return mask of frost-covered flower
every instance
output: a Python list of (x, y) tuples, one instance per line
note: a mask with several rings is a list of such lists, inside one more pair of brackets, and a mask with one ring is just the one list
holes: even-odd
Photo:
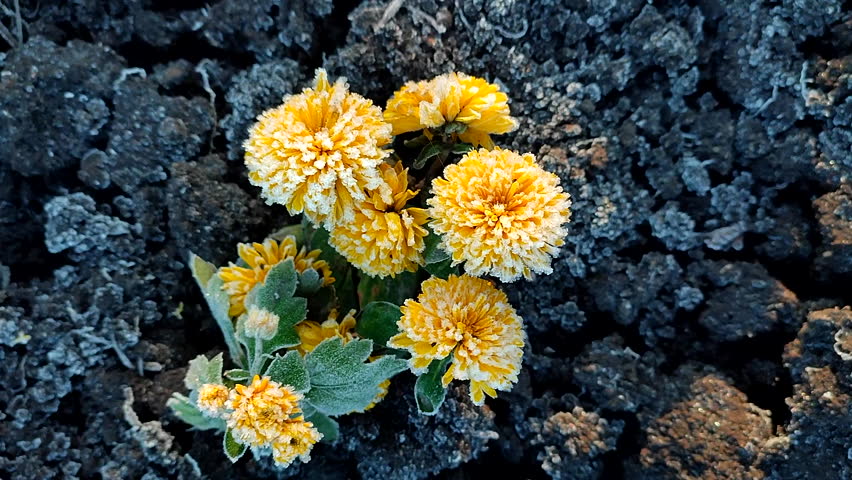
[(230, 316), (238, 316), (246, 311), (244, 303), (245, 297), (254, 286), (264, 281), (268, 272), (272, 267), (285, 260), (292, 259), (297, 271), (301, 273), (308, 269), (316, 269), (323, 279), (323, 286), (327, 286), (334, 282), (331, 270), (326, 261), (319, 260), (320, 250), (307, 251), (305, 247), (298, 249), (295, 236), (287, 236), (279, 243), (272, 239), (265, 240), (263, 244), (258, 243), (248, 244), (238, 244), (238, 254), (246, 266), (239, 266), (233, 263), (219, 269), (218, 274), (224, 283), (223, 288), (229, 295), (230, 307), (229, 312)]
[(529, 279), (533, 272), (552, 274), (551, 259), (556, 256), (567, 232), (563, 225), (570, 220), (570, 195), (563, 191), (555, 174), (546, 171), (537, 164), (532, 154), (521, 154), (500, 148), (493, 150), (473, 150), (466, 154), (459, 163), (446, 167), (442, 177), (432, 181), (432, 196), (427, 201), (434, 231), (441, 236), (441, 247), (451, 254), (454, 265), (465, 261), (464, 270), (473, 276), (493, 275), (505, 282), (515, 281), (522, 276)]
[(449, 275), (448, 280), (433, 277), (422, 283), (422, 292), (416, 300), (409, 298), (401, 308), (402, 316), (397, 324), (402, 332), (389, 339), (388, 347), (408, 349), (412, 356), (409, 361), (411, 369), (417, 374), (425, 372), (431, 362), (453, 355), (449, 367), (441, 379), (445, 388), (453, 379), (470, 380), (470, 395), (475, 404), (482, 405), (485, 394), (495, 398), (497, 390), (510, 390), (520, 370), (525, 340), (521, 319), (510, 304), (505, 294), (488, 281), (474, 277)]
[(280, 319), (276, 314), (267, 310), (253, 306), (249, 306), (244, 326), (245, 333), (248, 337), (257, 338), (264, 340), (268, 340), (273, 338), (277, 332)]
[(350, 92), (344, 78), (330, 84), (324, 70), (318, 68), (313, 88), (306, 88), (299, 94), (286, 96), (282, 105), (264, 112), (252, 128), (244, 145), (250, 183), (263, 188), (262, 194), (269, 203), (284, 204), (292, 214), (303, 213), (315, 223), (324, 223), (328, 229), (339, 220), (351, 221), (354, 213), (355, 202), (364, 200), (364, 190), (376, 190), (387, 196), (389, 192), (377, 169), (390, 152), (382, 147), (391, 142), (391, 126), (384, 121), (381, 110), (362, 96)]
[(239, 384), (232, 389), (225, 406), (229, 411), (226, 421), (235, 440), (239, 443), (255, 448), (271, 447), (274, 461), (282, 466), (287, 466), (298, 457), (304, 462), (310, 459), (309, 454), (314, 444), (323, 437), (310, 422), (305, 421), (299, 405), (302, 395), (294, 391), (291, 387), (271, 381), (269, 377), (261, 377), (256, 375), (249, 386)]
[(229, 397), (229, 390), (226, 386), (218, 384), (204, 384), (199, 389), (196, 404), (200, 411), (205, 415), (209, 417), (217, 418), (222, 416), (225, 403)]
[(393, 135), (424, 129), (424, 133), (430, 135), (429, 129), (439, 128), (450, 122), (462, 123), (468, 128), (458, 135), (461, 141), (488, 148), (495, 146), (489, 135), (507, 133), (517, 128), (517, 121), (510, 116), (507, 96), (497, 85), (489, 83), (481, 78), (470, 76), (463, 73), (448, 73), (426, 81), (408, 82), (389, 100), (385, 112), (385, 119), (393, 125)]
[[(332, 310), (327, 319), (321, 323), (309, 320), (300, 322), (295, 327), (300, 339), (300, 344), (294, 348), (303, 356), (312, 351), (326, 339), (340, 337), (344, 345), (358, 336), (354, 332), (356, 324), (355, 312), (354, 308), (344, 316), (343, 320), (338, 321), (338, 310)], [(391, 379), (388, 379), (379, 384), (380, 391), (371, 404), (366, 407), (365, 411), (371, 409), (387, 395)]]
[(405, 203), (419, 193), (408, 189), (408, 174), (400, 162), (393, 166), (385, 164), (380, 166), (383, 177), (392, 190), (392, 202), (387, 202), (379, 195), (375, 193), (368, 195), (367, 199), (359, 203), (353, 221), (340, 223), (331, 231), (330, 244), (359, 270), (371, 276), (394, 276), (404, 271), (415, 271), (423, 262), (424, 239), (428, 232), (423, 226), (428, 220), (428, 215), (425, 209), (412, 207), (406, 208)]

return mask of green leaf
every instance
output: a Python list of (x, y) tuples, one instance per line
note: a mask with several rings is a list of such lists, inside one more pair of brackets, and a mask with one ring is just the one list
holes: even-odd
[(176, 417), (198, 430), (225, 430), (225, 421), (218, 418), (212, 418), (204, 415), (189, 398), (179, 393), (173, 393), (171, 398), (168, 399), (166, 405), (172, 410)]
[(448, 258), (440, 262), (425, 265), (424, 269), (433, 276), (446, 280), (451, 274), (458, 275), (459, 271), (458, 268), (452, 265), (452, 259)]
[(333, 443), (339, 436), (339, 426), (337, 422), (321, 412), (314, 410), (312, 414), (305, 416), (306, 420), (312, 422), (315, 428), (323, 435), (322, 442), (327, 443)]
[(245, 366), (245, 356), (236, 339), (233, 322), (228, 313), (230, 307), (228, 295), (223, 289), (223, 282), (216, 273), (217, 269), (213, 264), (205, 261), (191, 252), (189, 261), (191, 272), (199, 285), (213, 317), (223, 336), (232, 360), (240, 366)]
[(428, 160), (435, 157), (439, 155), (444, 151), (445, 147), (444, 145), (437, 143), (430, 143), (422, 149), (414, 161), (412, 166), (416, 170), (422, 169), (425, 165)]
[(401, 316), (400, 308), (392, 303), (379, 301), (380, 302), (372, 302), (366, 305), (356, 326), (356, 332), (363, 338), (371, 339), (377, 345), (382, 346), (386, 346), (388, 339), (399, 332), (397, 322)]
[(440, 247), (441, 238), (433, 232), (431, 228), (427, 225), (426, 227), (429, 233), (424, 240), (425, 247), (423, 252), (425, 263), (428, 265), (442, 262), (450, 258), (450, 255)]
[(371, 354), (373, 345), (371, 340), (352, 340), (344, 345), (341, 338), (335, 337), (323, 341), (312, 351), (306, 355), (305, 359), (311, 382), (311, 388), (305, 397), (317, 410), (328, 415), (339, 415), (362, 411), (372, 403), (381, 390), (378, 384), (407, 368), (407, 362), (392, 356), (382, 356), (369, 363), (365, 363)]
[(288, 259), (273, 266), (269, 271), (262, 285), (257, 285), (251, 292), (251, 299), (253, 304), (264, 309), (277, 314), (275, 310), (281, 300), (292, 297), (296, 290), (298, 279), (297, 273), (292, 259)]
[[(271, 311), (279, 317), (278, 329), (276, 334), (272, 339), (263, 341), (262, 354), (271, 354), (281, 349), (299, 344), (300, 340), (294, 326), (305, 319), (307, 315), (307, 299), (299, 297), (277, 299)], [(237, 335), (241, 342), (245, 345), (248, 352), (254, 352), (255, 339), (245, 335), (245, 315), (237, 320)]]
[(450, 151), (455, 154), (463, 155), (467, 153), (472, 150), (473, 150), (474, 146), (469, 143), (457, 143), (452, 145)]
[(243, 455), (247, 451), (247, 446), (239, 443), (234, 438), (231, 430), (229, 427), (224, 434), (223, 443), (223, 448), (226, 455), (232, 463), (236, 463)]
[(318, 271), (312, 268), (309, 268), (299, 274), (297, 292), (300, 294), (311, 294), (317, 292), (322, 286), (323, 280)]
[(416, 273), (412, 272), (403, 272), (392, 278), (387, 277), (383, 279), (376, 277), (371, 277), (366, 275), (362, 275), (358, 284), (358, 295), (362, 308), (371, 302), (376, 301), (384, 301), (392, 303), (396, 305), (402, 305), (406, 299), (413, 297), (419, 289), (419, 284)]
[(464, 133), (468, 129), (468, 125), (464, 123), (458, 122), (450, 122), (444, 126), (444, 132), (448, 134), (457, 133), (457, 134)]
[(453, 355), (449, 355), (443, 359), (431, 361), (427, 371), (416, 379), (414, 394), (417, 405), (420, 412), (425, 415), (435, 415), (445, 399), (447, 389), (443, 387), (441, 379), (448, 367)]
[(290, 351), (285, 356), (276, 355), (264, 374), (270, 376), (272, 380), (293, 387), (295, 391), (302, 393), (307, 392), (311, 388), (309, 376), (303, 359), (297, 351)]
[(295, 238), (297, 245), (303, 245), (305, 238), (304, 226), (300, 224), (288, 225), (283, 227), (270, 235), (268, 237), (279, 242), (283, 241), (283, 239), (289, 236), (293, 236)]
[(198, 389), (205, 384), (222, 384), (223, 355), (221, 353), (210, 359), (203, 355), (198, 356), (189, 362), (189, 366), (184, 381), (187, 388), (193, 391)]
[(250, 374), (247, 370), (239, 369), (232, 369), (224, 372), (224, 377), (229, 380), (233, 381), (237, 383), (242, 383), (246, 382), (251, 378)]

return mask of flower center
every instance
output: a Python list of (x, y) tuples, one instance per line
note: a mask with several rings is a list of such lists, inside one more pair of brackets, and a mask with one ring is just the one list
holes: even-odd
[(501, 216), (506, 213), (506, 206), (501, 203), (495, 203), (490, 206), (485, 208), (484, 212), (483, 212), (490, 226), (495, 225), (499, 221)]

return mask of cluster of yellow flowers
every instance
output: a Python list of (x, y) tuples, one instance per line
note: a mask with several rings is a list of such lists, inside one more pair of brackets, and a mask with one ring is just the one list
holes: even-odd
[(305, 420), (299, 405), (303, 395), (293, 391), (291, 387), (271, 381), (269, 377), (261, 377), (256, 375), (249, 385), (236, 384), (232, 390), (221, 384), (203, 384), (199, 390), (196, 403), (200, 411), (212, 418), (221, 418), (225, 421), (236, 442), (254, 449), (271, 449), (273, 460), (282, 467), (286, 467), (298, 458), (305, 462), (310, 461), (310, 452), (315, 444), (323, 437), (314, 427), (312, 423)]
[[(439, 247), (449, 255), (452, 267), (463, 264), (465, 275), (425, 280), (418, 300), (406, 300), (398, 326), (400, 331), (387, 345), (411, 351), (410, 366), (415, 373), (423, 373), (433, 361), (453, 358), (441, 381), (446, 386), (452, 379), (471, 380), (470, 394), (476, 404), (517, 382), (524, 342), (522, 322), (506, 298), (491, 282), (475, 277), (492, 276), (506, 283), (552, 272), (551, 262), (563, 244), (570, 215), (571, 197), (562, 190), (557, 176), (544, 170), (530, 153), (522, 154), (496, 147), (491, 135), (509, 133), (519, 124), (510, 114), (507, 95), (495, 84), (461, 73), (448, 73), (429, 80), (407, 83), (391, 97), (384, 111), (350, 90), (342, 78), (331, 84), (324, 70), (319, 69), (313, 87), (284, 99), (284, 104), (261, 114), (245, 145), (250, 182), (260, 187), (267, 202), (284, 204), (292, 214), (303, 213), (311, 222), (324, 226), (330, 233), (329, 244), (365, 275), (384, 278), (423, 267), (428, 224), (439, 238)], [(233, 312), (241, 312), (241, 300), (268, 267), (267, 255), (255, 244), (256, 255), (239, 251), (248, 267), (230, 266), (219, 273), (231, 298)], [(426, 141), (432, 149), (433, 167), (420, 183), (413, 182), (401, 160), (391, 161), (392, 136), (420, 131), (420, 146)], [(355, 320), (348, 315), (341, 321), (305, 322), (298, 328), (303, 353), (330, 336), (351, 337)], [(456, 164), (443, 165), (453, 148), (462, 141), (469, 149)], [(301, 252), (303, 265), (321, 270), (327, 266), (310, 252)], [(425, 182), (431, 182), (428, 198), (419, 198)], [(324, 278), (332, 282), (331, 274), (323, 270)]]

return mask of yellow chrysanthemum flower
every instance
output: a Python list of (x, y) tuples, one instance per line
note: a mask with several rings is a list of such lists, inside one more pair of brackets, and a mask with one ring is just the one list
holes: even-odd
[(222, 416), (225, 404), (229, 397), (229, 389), (223, 385), (217, 384), (204, 384), (199, 388), (196, 404), (200, 411), (207, 416), (217, 418)]
[(482, 405), (485, 394), (495, 398), (497, 390), (510, 390), (520, 370), (525, 340), (521, 319), (510, 304), (505, 294), (488, 281), (474, 277), (449, 275), (448, 281), (433, 277), (422, 283), (422, 292), (416, 300), (408, 299), (401, 308), (402, 316), (397, 324), (402, 332), (389, 339), (388, 346), (411, 351), (410, 368), (417, 374), (425, 372), (431, 362), (452, 355), (450, 366), (441, 379), (445, 388), (453, 379), (470, 380), (470, 396), (475, 404)]
[[(351, 309), (344, 317), (342, 321), (337, 320), (338, 314), (337, 310), (332, 310), (327, 319), (321, 323), (309, 320), (303, 321), (295, 326), (300, 339), (300, 344), (293, 348), (303, 356), (312, 351), (323, 341), (329, 338), (340, 337), (344, 345), (351, 340), (358, 337), (354, 331), (356, 325), (355, 310)], [(371, 404), (366, 407), (365, 411), (371, 409), (387, 395), (390, 382), (390, 378), (379, 384), (381, 390)]]
[(465, 261), (464, 270), (473, 276), (493, 275), (505, 282), (515, 281), (522, 275), (529, 280), (533, 272), (552, 274), (551, 259), (557, 255), (567, 233), (563, 225), (570, 220), (570, 195), (563, 191), (555, 174), (546, 171), (537, 164), (532, 154), (521, 155), (512, 151), (499, 149), (491, 150), (480, 149), (467, 153), (458, 164), (448, 166), (444, 171), (444, 178), (436, 178), (432, 183), (432, 196), (427, 201), (434, 231), (441, 236), (441, 247), (451, 254), (454, 265)]
[(510, 114), (507, 95), (497, 85), (489, 83), (483, 79), (460, 73), (448, 73), (427, 81), (409, 82), (405, 85), (389, 100), (384, 114), (385, 120), (393, 125), (393, 135), (424, 129), (424, 134), (431, 135), (429, 130), (441, 127), (447, 123), (456, 122), (466, 125), (467, 129), (458, 135), (461, 141), (492, 149), (494, 145), (490, 135), (507, 133), (517, 128), (518, 123)]
[(394, 276), (404, 271), (415, 271), (423, 262), (424, 239), (428, 232), (423, 226), (428, 220), (428, 215), (425, 209), (412, 207), (405, 208), (406, 202), (417, 195), (418, 191), (409, 190), (407, 169), (403, 169), (402, 164), (398, 162), (394, 167), (384, 163), (380, 168), (385, 181), (392, 189), (392, 202), (385, 202), (380, 195), (373, 193), (360, 203), (355, 214), (354, 221), (340, 223), (331, 231), (330, 244), (354, 266), (370, 276)]
[(248, 244), (238, 244), (238, 254), (248, 267), (242, 267), (230, 262), (228, 267), (219, 268), (218, 274), (224, 283), (223, 288), (229, 295), (230, 306), (229, 313), (232, 317), (238, 316), (246, 312), (244, 303), (245, 297), (254, 286), (264, 281), (268, 272), (272, 267), (285, 260), (292, 259), (297, 271), (301, 273), (308, 269), (315, 269), (323, 278), (323, 286), (331, 285), (334, 281), (330, 267), (325, 260), (319, 260), (320, 250), (307, 251), (306, 247), (298, 248), (294, 236), (287, 236), (279, 243), (271, 239), (265, 240), (263, 244), (258, 243)]
[(328, 229), (340, 220), (352, 221), (356, 202), (365, 200), (363, 189), (376, 190), (388, 197), (389, 192), (377, 169), (390, 152), (383, 147), (391, 142), (391, 126), (384, 122), (381, 110), (362, 96), (350, 92), (344, 78), (330, 84), (325, 70), (317, 69), (314, 87), (304, 89), (302, 93), (285, 97), (283, 105), (264, 112), (250, 131), (250, 135), (244, 144), (246, 164), (249, 170), (249, 180), (254, 185), (262, 187), (267, 203), (284, 204), (292, 214), (303, 213), (315, 223), (324, 223)]
[(291, 387), (271, 381), (269, 377), (261, 377), (256, 375), (250, 385), (236, 385), (231, 391), (225, 406), (230, 411), (225, 419), (235, 440), (239, 443), (255, 448), (271, 447), (274, 461), (282, 466), (287, 466), (298, 457), (305, 461), (309, 460), (309, 453), (315, 443), (323, 437), (314, 427), (312, 423), (305, 421), (299, 405), (302, 395), (293, 391)]

